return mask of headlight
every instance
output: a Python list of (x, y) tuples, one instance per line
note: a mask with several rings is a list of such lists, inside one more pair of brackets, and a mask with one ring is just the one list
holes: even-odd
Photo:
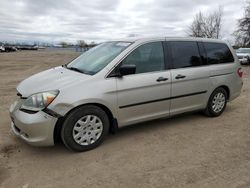
[(51, 91), (39, 93), (34, 94), (30, 96), (25, 100), (20, 109), (22, 109), (34, 111), (38, 111), (43, 109), (47, 107), (56, 97), (59, 93), (59, 91), (57, 90), (53, 91)]

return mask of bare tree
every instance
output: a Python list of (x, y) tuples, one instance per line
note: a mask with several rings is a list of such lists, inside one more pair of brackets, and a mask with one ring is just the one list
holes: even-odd
[(203, 14), (201, 11), (197, 14), (196, 14), (192, 23), (189, 27), (188, 31), (188, 35), (194, 37), (213, 38), (220, 38), (223, 11), (221, 7), (219, 7), (218, 10), (211, 13), (207, 15)]
[(88, 46), (86, 42), (84, 40), (81, 40), (77, 41), (78, 46), (81, 48), (87, 47)]
[(203, 26), (204, 21), (203, 20), (203, 15), (200, 11), (198, 14), (196, 14), (192, 23), (189, 27), (189, 31), (188, 32), (189, 36), (196, 37), (205, 37), (205, 35), (202, 28)]
[(63, 41), (59, 43), (63, 48), (66, 48), (70, 45), (66, 42)]
[(250, 46), (250, 1), (249, 1), (246, 6), (245, 11), (244, 17), (238, 20), (238, 28), (234, 33), (234, 34), (236, 41), (235, 40), (236, 45), (241, 46)]

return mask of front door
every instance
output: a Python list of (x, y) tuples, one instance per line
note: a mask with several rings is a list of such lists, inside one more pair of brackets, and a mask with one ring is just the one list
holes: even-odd
[(122, 62), (122, 64), (132, 64), (136, 65), (136, 74), (124, 76), (120, 78), (116, 78), (117, 84), (118, 110), (119, 118), (119, 125), (126, 125), (156, 118), (169, 115), (170, 102), (171, 88), (171, 78), (170, 71), (165, 69), (165, 63), (164, 58), (163, 45), (161, 41), (157, 42), (152, 42), (141, 45), (128, 55)]

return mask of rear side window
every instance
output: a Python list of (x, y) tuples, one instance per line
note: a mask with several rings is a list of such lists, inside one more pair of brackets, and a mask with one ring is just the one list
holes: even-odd
[(169, 46), (170, 44), (171, 50), (173, 67), (176, 68), (183, 68), (187, 67), (200, 66), (203, 64), (200, 56), (198, 47), (197, 42), (189, 41), (174, 41), (172, 42), (168, 42)]
[(220, 43), (204, 42), (204, 46), (206, 51), (208, 64), (216, 64), (225, 63), (234, 62), (234, 58), (230, 50), (226, 44)]

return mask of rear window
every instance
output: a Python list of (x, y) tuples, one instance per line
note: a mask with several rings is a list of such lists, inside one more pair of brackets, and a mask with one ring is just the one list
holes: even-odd
[(206, 51), (208, 64), (214, 64), (227, 63), (234, 62), (234, 58), (230, 50), (226, 44), (220, 43), (204, 42), (204, 46)]

